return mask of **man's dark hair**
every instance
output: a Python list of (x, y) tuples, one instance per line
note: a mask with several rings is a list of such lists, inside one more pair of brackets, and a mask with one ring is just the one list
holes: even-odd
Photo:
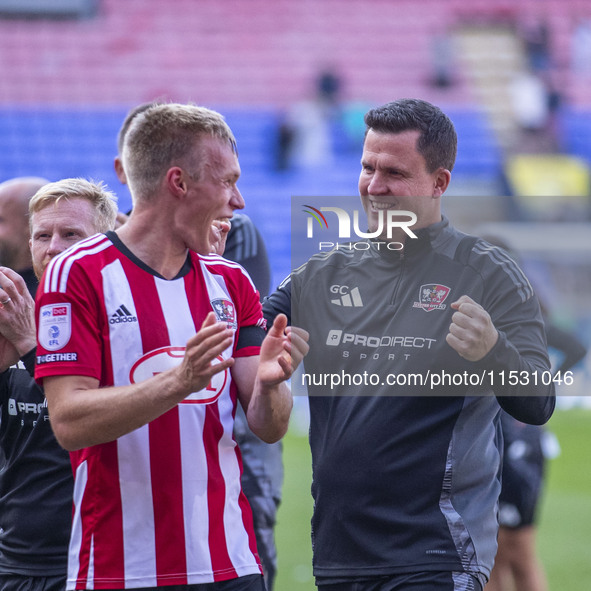
[(379, 133), (398, 133), (414, 130), (419, 131), (420, 135), (417, 144), (417, 150), (424, 158), (429, 172), (433, 172), (441, 167), (451, 171), (455, 163), (457, 148), (457, 135), (452, 121), (437, 107), (428, 102), (417, 99), (399, 99), (368, 111), (364, 119), (366, 126), (366, 134), (369, 129)]

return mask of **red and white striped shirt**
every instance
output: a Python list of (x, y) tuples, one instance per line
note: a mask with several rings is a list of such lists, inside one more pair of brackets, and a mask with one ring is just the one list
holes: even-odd
[[(73, 526), (70, 544), (67, 589), (129, 588), (204, 583), (261, 573), (250, 510), (240, 486), (241, 456), (232, 435), (237, 396), (229, 371), (215, 375), (207, 389), (192, 394), (174, 408), (148, 424), (112, 442), (83, 449), (71, 454), (75, 478)], [(50, 262), (37, 295), (38, 344), (36, 378), (59, 375), (82, 375), (96, 377), (102, 386), (134, 384), (181, 362), (186, 341), (195, 334), (212, 308), (218, 318), (235, 328), (233, 345), (223, 353), (223, 357), (257, 355), (261, 336), (238, 345), (241, 329), (265, 325), (257, 291), (245, 271), (238, 265), (215, 255), (203, 257), (191, 252), (184, 268), (176, 279), (166, 281), (135, 258), (112, 233), (87, 238)]]

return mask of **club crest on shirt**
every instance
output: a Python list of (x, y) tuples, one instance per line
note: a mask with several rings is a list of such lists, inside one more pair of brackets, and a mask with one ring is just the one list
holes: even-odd
[(237, 323), (234, 303), (226, 299), (216, 299), (211, 301), (211, 305), (218, 321), (227, 323), (229, 328), (236, 330), (237, 328)]
[(61, 349), (68, 344), (71, 336), (71, 306), (68, 302), (61, 304), (51, 304), (42, 306), (40, 312), (39, 317), (38, 338), (41, 345), (46, 351), (55, 351)]
[(443, 303), (450, 293), (450, 288), (440, 284), (425, 284), (420, 287), (419, 294), (419, 301), (415, 301), (412, 306), (415, 308), (420, 308), (427, 312), (434, 310), (442, 310), (446, 309), (447, 305)]

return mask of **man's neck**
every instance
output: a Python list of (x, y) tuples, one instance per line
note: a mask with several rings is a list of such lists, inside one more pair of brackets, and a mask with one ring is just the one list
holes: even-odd
[(116, 233), (123, 244), (140, 260), (146, 265), (168, 280), (177, 276), (185, 263), (187, 255), (187, 248), (176, 239), (173, 231), (160, 221), (146, 214), (133, 214), (124, 225), (117, 229)]

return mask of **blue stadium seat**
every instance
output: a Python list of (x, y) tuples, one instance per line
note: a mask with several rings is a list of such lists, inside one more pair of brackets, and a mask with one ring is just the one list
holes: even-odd
[[(290, 245), (286, 230), (289, 224), (291, 195), (356, 195), (361, 145), (352, 148), (345, 133), (334, 133), (336, 159), (333, 165), (313, 170), (292, 170), (278, 173), (274, 168), (275, 144), (278, 124), (282, 114), (278, 109), (248, 108), (220, 108), (237, 137), (242, 173), (239, 186), (247, 201), (247, 212), (261, 228), (266, 239), (277, 281), (289, 271)], [(74, 109), (45, 107), (36, 109), (16, 108), (0, 108), (0, 181), (18, 175), (41, 175), (53, 180), (75, 176), (103, 180), (119, 197), (121, 211), (130, 210), (131, 202), (128, 190), (120, 185), (113, 170), (113, 159), (116, 153), (116, 135), (129, 108)], [(460, 138), (455, 175), (498, 175), (500, 168), (499, 149), (482, 113), (474, 109), (450, 110)]]

